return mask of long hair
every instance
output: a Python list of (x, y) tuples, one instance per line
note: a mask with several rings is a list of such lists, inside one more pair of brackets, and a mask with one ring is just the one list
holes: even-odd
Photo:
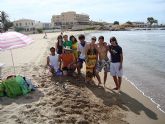
[[(62, 35), (59, 35), (57, 38), (57, 49), (59, 46), (59, 39), (62, 39)], [(62, 43), (63, 45), (63, 40), (61, 41)]]
[[(71, 35), (69, 39), (71, 41), (72, 41), (72, 44), (74, 42), (77, 43), (77, 40), (75, 36)], [(72, 38), (76, 39), (73, 41), (72, 40)]]
[(113, 41), (118, 45), (118, 43), (116, 37), (115, 38), (114, 36), (110, 38), (110, 42)]

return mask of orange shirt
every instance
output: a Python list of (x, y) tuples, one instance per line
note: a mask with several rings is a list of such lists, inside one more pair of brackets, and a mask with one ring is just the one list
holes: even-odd
[(73, 53), (66, 54), (64, 53), (60, 55), (60, 60), (61, 58), (62, 64), (63, 66), (61, 67), (67, 67), (67, 66), (75, 61), (75, 58)]

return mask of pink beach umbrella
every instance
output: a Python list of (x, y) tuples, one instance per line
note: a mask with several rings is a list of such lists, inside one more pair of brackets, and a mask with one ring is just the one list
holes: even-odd
[(30, 44), (31, 42), (32, 44), (32, 39), (29, 37), (23, 34), (16, 32), (7, 32), (3, 33), (0, 33), (0, 51), (9, 50), (10, 50), (12, 59), (13, 66), (14, 68), (14, 74), (15, 72), (14, 60), (13, 58), (12, 49), (16, 48), (23, 47)]

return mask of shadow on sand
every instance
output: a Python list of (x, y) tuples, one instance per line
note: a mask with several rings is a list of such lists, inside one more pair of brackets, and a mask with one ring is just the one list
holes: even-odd
[(136, 114), (139, 115), (142, 110), (149, 118), (156, 120), (158, 119), (157, 114), (155, 113), (151, 110), (145, 106), (137, 100), (129, 95), (121, 91), (120, 90), (120, 94), (117, 93), (110, 89), (101, 87), (97, 88), (99, 87), (95, 85), (90, 86), (92, 85), (86, 85), (87, 88), (93, 92), (96, 96), (97, 97), (102, 99), (104, 104), (108, 106), (116, 105), (118, 106), (125, 111), (126, 111), (130, 110)]
[[(86, 87), (91, 91), (92, 91), (95, 96), (103, 100), (103, 104), (107, 106), (111, 106), (116, 105), (118, 106), (125, 111), (127, 111), (129, 110), (133, 112), (138, 115), (140, 115), (140, 111), (141, 113), (142, 111), (150, 118), (156, 120), (158, 119), (157, 115), (151, 110), (145, 106), (140, 102), (134, 98), (127, 94), (121, 91), (120, 90), (120, 94), (117, 93), (110, 89), (96, 86), (93, 82), (93, 85), (84, 83), (85, 81), (85, 80), (84, 76), (78, 77), (70, 77), (68, 76), (64, 77), (60, 77), (56, 76), (58, 77), (52, 77), (51, 80), (55, 84), (60, 86), (60, 84), (62, 89), (65, 83), (69, 83), (70, 84), (75, 85), (82, 88), (82, 87)], [(35, 96), (37, 96), (37, 98), (32, 98), (30, 101), (31, 102), (32, 100), (37, 101), (37, 99), (38, 99), (43, 96), (43, 95), (44, 94), (39, 91), (35, 91), (35, 94), (31, 93), (30, 97)], [(8, 103), (14, 102), (19, 103), (17, 104), (24, 103), (28, 103), (29, 101), (29, 99), (26, 99), (26, 96), (25, 98), (21, 98), (25, 100), (18, 101), (20, 100), (13, 100), (10, 102)], [(34, 95), (36, 94), (41, 94), (39, 95)], [(25, 96), (20, 96), (23, 97)], [(58, 81), (58, 85), (57, 83)], [(1, 104), (3, 104), (2, 102)]]
[(19, 96), (15, 98), (4, 97), (0, 97), (0, 104), (3, 105), (9, 105), (13, 103), (22, 104), (34, 102), (39, 100), (41, 96), (42, 98), (44, 95), (42, 92), (37, 89), (36, 90), (31, 92), (28, 94), (24, 96)]

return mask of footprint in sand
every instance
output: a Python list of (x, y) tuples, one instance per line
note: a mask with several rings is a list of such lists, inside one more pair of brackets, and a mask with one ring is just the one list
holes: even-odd
[(34, 105), (38, 107), (39, 106), (44, 106), (48, 103), (44, 102), (41, 102)]
[(56, 107), (62, 105), (62, 101), (58, 101), (51, 106)]
[(31, 105), (26, 104), (25, 107), (27, 108), (31, 108), (33, 106)]
[(81, 119), (77, 121), (76, 124), (88, 124), (90, 123), (86, 120)]
[(14, 119), (18, 119), (18, 116), (14, 115), (13, 114), (10, 118)]

